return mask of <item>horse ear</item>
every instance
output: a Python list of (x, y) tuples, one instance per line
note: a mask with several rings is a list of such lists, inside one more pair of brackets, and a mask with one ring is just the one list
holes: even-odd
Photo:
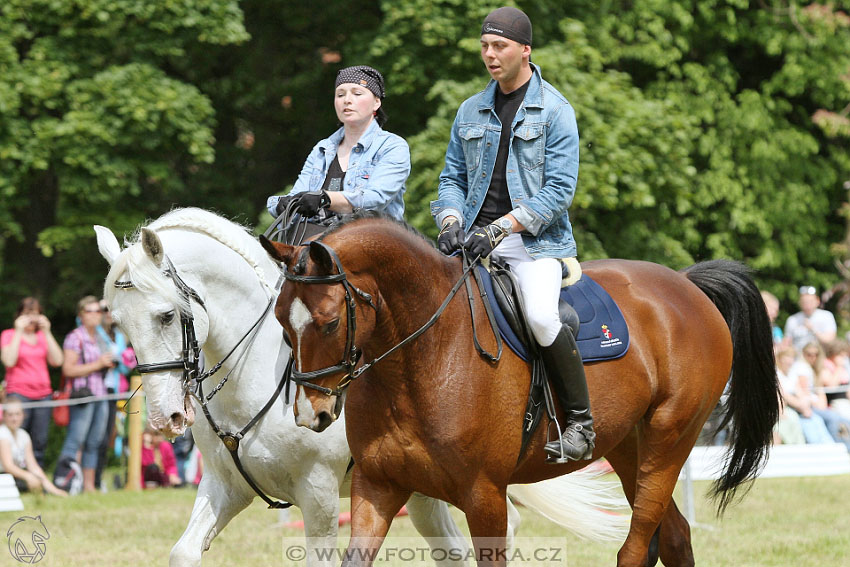
[(313, 262), (316, 263), (320, 270), (320, 273), (324, 273), (329, 274), (333, 272), (334, 268), (334, 262), (325, 246), (322, 245), (315, 241), (310, 241), (310, 257)]
[(97, 239), (98, 249), (102, 256), (106, 259), (110, 266), (112, 266), (115, 260), (120, 253), (120, 246), (115, 236), (110, 229), (99, 225), (95, 225), (93, 226)]
[(262, 246), (272, 258), (280, 262), (288, 263), (292, 258), (295, 248), (296, 247), (277, 242), (273, 242), (263, 235), (260, 235), (259, 240)]
[(163, 247), (160, 239), (156, 233), (150, 229), (142, 228), (142, 243), (143, 249), (157, 267), (160, 267), (164, 256)]

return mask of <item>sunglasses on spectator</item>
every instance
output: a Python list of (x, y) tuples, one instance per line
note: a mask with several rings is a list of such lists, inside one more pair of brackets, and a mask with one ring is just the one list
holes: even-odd
[(813, 286), (803, 286), (799, 288), (799, 294), (802, 295), (817, 295), (817, 291), (815, 287)]

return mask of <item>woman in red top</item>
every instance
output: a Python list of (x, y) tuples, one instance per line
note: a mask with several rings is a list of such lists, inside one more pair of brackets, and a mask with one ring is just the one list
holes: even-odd
[[(17, 310), (13, 328), (4, 330), (0, 336), (0, 358), (6, 368), (6, 394), (23, 402), (47, 400), (51, 399), (52, 389), (47, 364), (57, 368), (62, 365), (64, 358), (63, 351), (51, 333), (51, 325), (49, 319), (42, 313), (39, 301), (31, 296), (22, 299)], [(26, 409), (22, 426), (29, 434), (32, 440), (33, 451), (40, 466), (44, 467), (44, 452), (47, 442), (48, 428), (52, 410), (50, 407)]]

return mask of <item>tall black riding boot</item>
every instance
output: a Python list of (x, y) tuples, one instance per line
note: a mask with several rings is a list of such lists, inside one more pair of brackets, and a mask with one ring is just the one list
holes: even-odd
[(563, 326), (556, 339), (550, 346), (540, 348), (541, 353), (551, 385), (560, 402), (566, 416), (566, 425), (559, 444), (558, 439), (545, 444), (545, 451), (549, 456), (547, 463), (564, 463), (571, 459), (575, 461), (591, 459), (595, 443), (595, 437), (585, 374), (580, 353), (569, 327)]

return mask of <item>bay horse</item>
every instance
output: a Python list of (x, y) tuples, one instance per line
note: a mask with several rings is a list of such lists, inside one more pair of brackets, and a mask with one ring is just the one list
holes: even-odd
[[(204, 459), (204, 472), (186, 530), (173, 547), (169, 562), (172, 567), (197, 567), (217, 534), (259, 495), (248, 479), (264, 494), (259, 497), (283, 499), (300, 507), (304, 517), (308, 566), (333, 565), (333, 559), (316, 551), (336, 547), (340, 496), (348, 496), (351, 475), (348, 469), (351, 456), (345, 436), (345, 414), (321, 436), (295, 425), (291, 406), (278, 389), (290, 352), (269, 306), (276, 297), (280, 270), (247, 229), (216, 214), (197, 208), (176, 209), (142, 227), (123, 250), (110, 229), (96, 225), (98, 248), (110, 266), (103, 292), (115, 320), (131, 341), (139, 358), (150, 424), (171, 438), (181, 434), (189, 424)], [(596, 495), (601, 483), (588, 476), (573, 483), (529, 485), (516, 494), (539, 500), (563, 499), (564, 492), (577, 489), (587, 497), (583, 504), (566, 511), (559, 519), (581, 533), (592, 534), (583, 517), (604, 518), (606, 505)], [(464, 547), (467, 543), (444, 502), (414, 493), (407, 505), (413, 525), (432, 545)], [(186, 381), (185, 368), (197, 363), (195, 349), (187, 348), (185, 337), (188, 332), (204, 355), (207, 369), (220, 368), (203, 380), (203, 390)], [(244, 475), (232, 457), (224, 433), (245, 431), (236, 449)], [(443, 567), (455, 567), (466, 564), (449, 558), (435, 563)], [(513, 507), (509, 535), (517, 529), (519, 515)]]
[[(554, 465), (545, 463), (546, 427), (538, 427), (524, 454), (520, 454), (521, 431), (531, 377), (529, 365), (506, 348), (498, 363), (486, 361), (472, 350), (471, 308), (464, 298), (447, 299), (462, 277), (461, 259), (441, 255), (430, 241), (398, 221), (365, 216), (344, 222), (307, 246), (296, 247), (263, 241), (264, 246), (288, 272), (274, 310), (294, 351), (298, 389), (294, 412), (298, 423), (320, 432), (331, 425), (340, 396), (344, 396), (347, 435), (355, 463), (352, 481), (352, 531), (345, 565), (371, 565), (370, 561), (354, 561), (378, 550), (397, 511), (414, 490), (448, 502), (465, 512), (479, 565), (505, 565), (506, 491), (509, 484), (533, 482), (576, 471), (591, 461)], [(702, 262), (680, 272), (646, 261), (600, 260), (583, 263), (583, 271), (609, 292), (623, 312), (632, 337), (627, 354), (616, 360), (585, 365), (597, 437), (593, 458), (607, 457), (618, 475), (633, 511), (629, 531), (616, 559), (619, 567), (654, 565), (659, 555), (666, 566), (694, 566), (688, 523), (671, 500), (677, 478), (708, 417), (730, 379), (727, 417), (731, 419), (730, 447), (724, 469), (714, 488), (721, 514), (741, 484), (756, 477), (766, 458), (780, 405), (769, 322), (760, 294), (744, 265), (727, 261)], [(494, 353), (495, 338), (479, 331), (480, 343)], [(473, 305), (478, 321), (487, 321), (479, 297)], [(648, 550), (657, 531), (659, 544)]]

